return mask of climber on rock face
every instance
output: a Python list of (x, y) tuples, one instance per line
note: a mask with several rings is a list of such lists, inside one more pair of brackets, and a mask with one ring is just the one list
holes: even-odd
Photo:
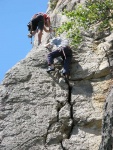
[[(59, 47), (54, 51), (48, 54), (47, 60), (48, 64), (48, 66), (47, 73), (48, 73), (55, 70), (54, 63), (54, 58), (61, 57), (63, 60), (63, 68), (62, 72), (65, 78), (68, 80), (70, 73), (70, 66), (72, 58), (72, 51), (70, 47), (69, 48), (69, 44), (68, 40), (65, 40), (61, 42), (61, 46), (60, 44)], [(48, 46), (47, 44), (46, 47)]]
[[(28, 26), (28, 30), (31, 32), (28, 34), (29, 39), (30, 38), (36, 34), (37, 32), (38, 34), (38, 45), (42, 44), (41, 43), (42, 34), (43, 30), (46, 32), (51, 32), (52, 31), (50, 27), (50, 18), (47, 14), (43, 13), (38, 13), (34, 15), (31, 19), (27, 26)], [(50, 29), (45, 28), (47, 27)]]

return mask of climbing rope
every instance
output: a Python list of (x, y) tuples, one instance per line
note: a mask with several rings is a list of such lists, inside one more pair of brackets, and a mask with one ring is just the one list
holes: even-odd
[(52, 32), (50, 32), (50, 39), (54, 38), (55, 36), (56, 38), (56, 29), (59, 27), (53, 26), (49, 27), (52, 29)]
[(32, 36), (31, 38), (31, 45), (32, 43)]

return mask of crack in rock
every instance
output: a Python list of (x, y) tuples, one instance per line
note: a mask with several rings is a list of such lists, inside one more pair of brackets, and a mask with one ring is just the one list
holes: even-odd
[(71, 92), (72, 88), (68, 83), (68, 95), (67, 102), (63, 105), (59, 102), (58, 101), (57, 114), (57, 120), (58, 121), (54, 122), (49, 121), (51, 122), (49, 126), (48, 125), (47, 133), (45, 137), (45, 147), (46, 147), (53, 144), (60, 143), (63, 150), (65, 150), (64, 145), (63, 147), (62, 141), (65, 139), (69, 139), (72, 131), (73, 129), (73, 124), (74, 126), (73, 121), (74, 123), (73, 118), (73, 105), (71, 103)]

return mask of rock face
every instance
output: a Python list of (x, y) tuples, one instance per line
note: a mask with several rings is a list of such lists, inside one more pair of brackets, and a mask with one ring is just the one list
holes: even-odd
[(112, 150), (113, 148), (113, 87), (111, 88), (106, 100), (104, 111), (104, 115), (102, 123), (103, 124), (102, 127), (102, 141), (100, 147), (100, 149), (98, 150)]
[[(98, 150), (99, 148), (102, 150), (112, 150), (112, 139), (113, 113), (112, 111), (113, 107), (112, 96), (113, 98), (113, 92), (112, 88), (108, 96), (109, 87), (112, 83), (108, 58), (110, 60), (110, 64), (112, 67), (112, 49), (113, 45), (112, 40), (113, 34), (108, 32), (100, 36), (94, 30), (89, 33), (84, 34), (84, 41), (77, 50), (73, 49), (73, 58), (71, 67), (70, 86), (65, 83), (60, 82), (60, 77), (57, 70), (50, 75), (46, 73), (47, 65), (46, 57), (49, 52), (44, 46), (50, 37), (44, 33), (43, 40), (43, 44), (37, 48), (37, 38), (35, 39), (33, 48), (26, 57), (26, 58), (22, 60), (7, 72), (3, 81), (0, 86), (0, 150)], [(47, 9), (51, 16), (54, 27), (57, 26), (66, 20), (66, 17), (61, 15), (61, 11), (64, 7), (71, 11), (78, 2), (84, 3), (84, 1), (70, 0), (59, 0), (54, 10)], [(104, 104), (104, 117), (102, 122), (103, 112), (103, 108)], [(104, 39), (104, 42), (100, 42), (101, 40), (96, 39)], [(56, 67), (62, 67), (58, 63)], [(102, 129), (102, 139), (101, 136), (101, 127)], [(106, 98), (106, 104), (104, 103)]]

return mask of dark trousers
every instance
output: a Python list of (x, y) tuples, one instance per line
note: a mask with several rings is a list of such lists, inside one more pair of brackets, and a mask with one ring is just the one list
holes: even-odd
[(62, 57), (63, 61), (63, 73), (69, 75), (70, 73), (70, 66), (72, 58), (72, 50), (69, 48), (64, 47), (66, 48), (64, 48), (62, 47), (48, 54), (48, 65), (54, 64), (54, 59), (58, 57)]

